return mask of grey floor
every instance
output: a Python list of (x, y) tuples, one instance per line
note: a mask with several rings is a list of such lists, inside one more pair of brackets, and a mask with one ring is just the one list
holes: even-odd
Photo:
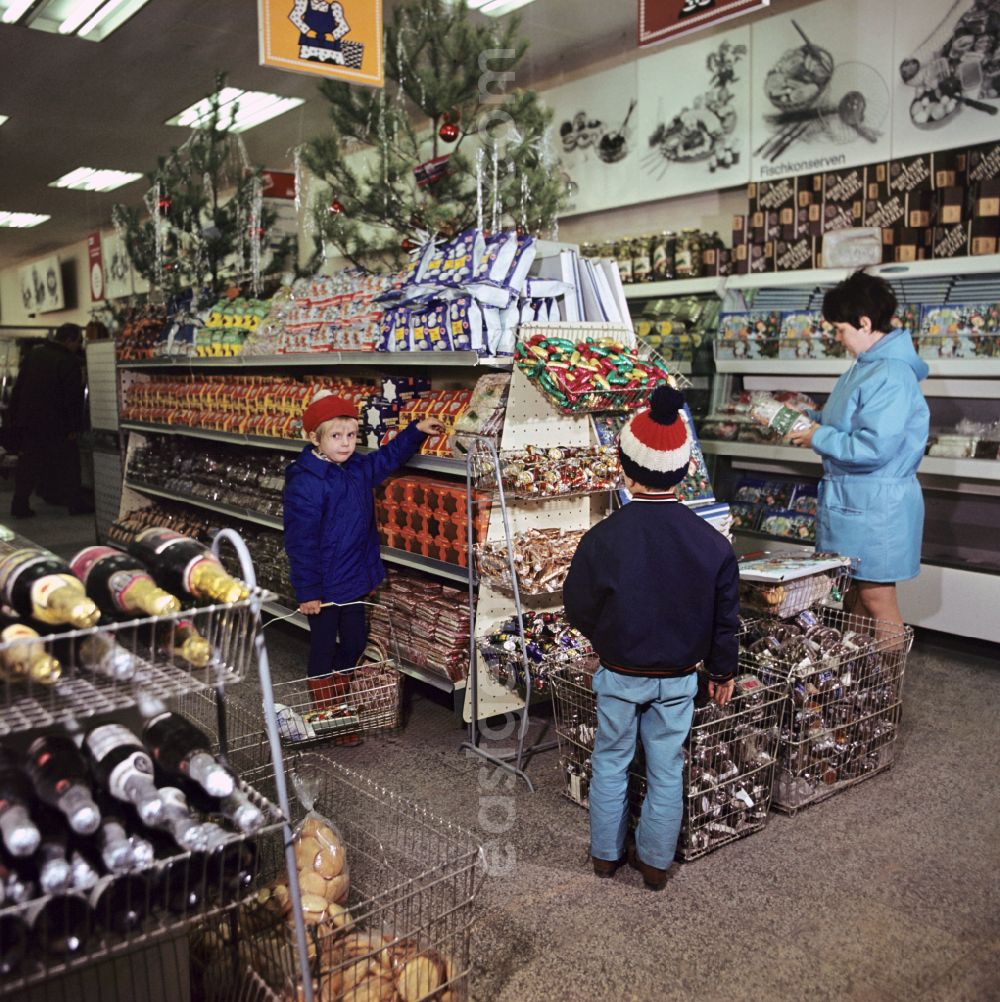
[[(539, 754), (528, 768), (537, 791), (519, 785), (494, 787), (492, 770), (458, 752), (464, 734), (446, 699), (415, 683), (407, 685), (407, 721), (402, 731), (332, 752), (339, 760), (434, 812), (472, 830), (494, 862), (516, 861), (509, 874), (487, 878), (481, 889), (474, 928), (472, 997), (479, 1002), (532, 1002), (544, 1000), (674, 1000), (718, 1002), (819, 1000), (979, 1002), (1000, 998), (1000, 668), (997, 648), (957, 644), (937, 636), (919, 637), (907, 667), (898, 762), (892, 770), (791, 818), (773, 814), (765, 830), (695, 862), (674, 867), (664, 893), (647, 892), (633, 871), (624, 870), (612, 881), (599, 881), (589, 872), (586, 813), (563, 797), (555, 750)], [(93, 520), (34, 503), (40, 517), (9, 524), (65, 556), (92, 541)], [(270, 656), (277, 676), (303, 676), (306, 636), (289, 626), (268, 630)]]

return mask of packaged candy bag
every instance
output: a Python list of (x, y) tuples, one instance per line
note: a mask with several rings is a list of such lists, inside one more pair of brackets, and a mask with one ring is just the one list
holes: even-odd
[(479, 260), (474, 277), (478, 280), (483, 280), (499, 283), (503, 282), (509, 272), (517, 250), (517, 238), (514, 232), (500, 232), (487, 237), (484, 244), (484, 251)]
[(783, 438), (793, 431), (804, 430), (809, 427), (810, 419), (799, 411), (787, 406), (767, 393), (753, 393), (751, 399), (750, 416), (757, 422), (770, 428)]

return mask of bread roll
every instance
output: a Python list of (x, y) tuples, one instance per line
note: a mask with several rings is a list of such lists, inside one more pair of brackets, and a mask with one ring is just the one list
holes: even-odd
[(329, 881), (325, 880), (320, 874), (310, 870), (301, 870), (299, 873), (300, 890), (303, 896), (308, 895), (312, 895), (320, 897), (327, 901), (331, 900), (330, 899), (327, 892)]
[(349, 877), (345, 872), (329, 880), (325, 881), (325, 896), (327, 901), (343, 905), (347, 901), (350, 891)]
[(412, 959), (406, 963), (396, 979), (396, 989), (403, 1002), (416, 1002), (437, 989), (442, 983), (440, 963), (428, 956), (422, 955)]
[(325, 914), (327, 906), (327, 902), (325, 898), (319, 895), (311, 894), (303, 894), (301, 900), (302, 904), (303, 918), (306, 925), (315, 925), (321, 921)]

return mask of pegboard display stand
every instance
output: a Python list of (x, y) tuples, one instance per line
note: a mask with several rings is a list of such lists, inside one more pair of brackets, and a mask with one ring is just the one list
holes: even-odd
[[(542, 448), (598, 445), (590, 414), (560, 414), (540, 389), (515, 365), (499, 449), (485, 440), (469, 451), (467, 467), (468, 553), (473, 554), (475, 464), (485, 458), (493, 464), (496, 490), (492, 497), (486, 541), (506, 544), (513, 587), (508, 594), (480, 580), (477, 600), (475, 576), (470, 573), (469, 596), (470, 620), (470, 669), (463, 716), (469, 727), (469, 740), (461, 745), (463, 751), (481, 757), (523, 779), (532, 792), (533, 785), (523, 769), (532, 754), (555, 747), (554, 741), (527, 746), (532, 691), (531, 670), (524, 640), (523, 612), (551, 611), (562, 607), (562, 592), (527, 597), (520, 594), (514, 565), (513, 536), (530, 528), (588, 529), (605, 514), (606, 506), (594, 495), (509, 502), (503, 489), (499, 453), (531, 446)], [(524, 692), (501, 684), (489, 674), (475, 643), (512, 618), (517, 621), (525, 683)], [(538, 333), (579, 341), (588, 338), (612, 337), (630, 345), (635, 343), (632, 330), (611, 324), (563, 323), (523, 325), (519, 337), (526, 340)], [(490, 739), (480, 720), (513, 713), (519, 720), (514, 748), (483, 744)]]

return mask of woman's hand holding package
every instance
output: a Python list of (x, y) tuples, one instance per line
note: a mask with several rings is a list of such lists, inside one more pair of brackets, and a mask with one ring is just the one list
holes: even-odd
[(811, 447), (813, 437), (819, 426), (816, 422), (810, 422), (808, 426), (791, 431), (788, 435), (788, 440), (796, 446)]

